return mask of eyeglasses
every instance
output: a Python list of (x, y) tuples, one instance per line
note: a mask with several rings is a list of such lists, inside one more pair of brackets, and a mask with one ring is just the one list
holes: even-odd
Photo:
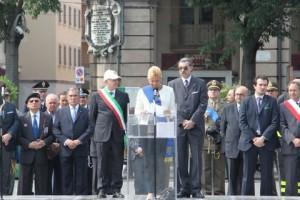
[(184, 71), (188, 70), (188, 67), (186, 66), (182, 67), (178, 67), (179, 72), (180, 71), (183, 70)]
[(267, 92), (275, 92), (277, 90), (267, 90)]
[(40, 101), (38, 100), (32, 100), (28, 101), (31, 103), (35, 102), (36, 103)]
[(235, 93), (236, 96), (244, 96), (244, 94), (240, 93)]

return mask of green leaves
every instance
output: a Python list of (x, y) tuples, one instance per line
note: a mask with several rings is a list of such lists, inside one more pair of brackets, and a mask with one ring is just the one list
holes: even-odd
[(13, 23), (18, 13), (24, 12), (36, 18), (37, 17), (42, 13), (53, 12), (59, 11), (60, 9), (60, 4), (59, 0), (2, 0), (0, 4), (0, 41), (1, 41), (7, 38), (10, 27)]
[(36, 18), (36, 17), (42, 13), (46, 13), (50, 11), (53, 12), (59, 11), (60, 9), (60, 4), (59, 0), (24, 0), (24, 3), (23, 8), (26, 12), (28, 14)]

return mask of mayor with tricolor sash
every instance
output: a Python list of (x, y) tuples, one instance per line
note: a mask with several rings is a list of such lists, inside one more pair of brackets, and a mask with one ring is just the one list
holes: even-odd
[(90, 106), (90, 127), (94, 134), (92, 138), (96, 144), (97, 162), (97, 190), (99, 198), (106, 198), (109, 189), (112, 193), (114, 198), (124, 198), (124, 196), (121, 192), (123, 182), (122, 179), (122, 175), (124, 144), (123, 138), (125, 133), (126, 126), (127, 106), (129, 102), (128, 94), (117, 89), (121, 78), (114, 70), (107, 70), (104, 74), (104, 81), (105, 87), (99, 90), (92, 95)]
[(281, 146), (282, 150), (284, 175), (286, 179), (286, 185), (285, 196), (299, 196), (299, 191), (297, 187), (297, 181), (299, 184), (298, 176), (296, 175), (300, 173), (299, 159), (300, 155), (300, 109), (299, 105), (300, 101), (300, 86), (299, 82), (293, 81), (289, 83), (288, 88), (289, 100), (284, 101), (280, 106), (280, 124), (283, 141)]
[[(133, 163), (135, 176), (135, 193), (138, 195), (143, 194), (147, 194), (147, 200), (152, 200), (154, 198), (155, 185), (158, 193), (169, 186), (166, 180), (168, 180), (170, 174), (166, 157), (171, 157), (172, 152), (166, 150), (169, 144), (169, 150), (174, 146), (174, 142), (165, 138), (159, 138), (155, 140), (152, 138), (140, 138), (134, 142), (130, 142), (130, 146), (134, 153)], [(174, 115), (176, 111), (175, 98), (173, 90), (171, 87), (161, 84), (162, 78), (162, 73), (159, 67), (153, 66), (148, 69), (147, 77), (149, 85), (145, 86), (139, 90), (136, 99), (135, 115), (139, 116), (139, 124), (151, 124), (147, 119), (151, 121), (151, 116), (153, 117), (155, 112), (157, 122), (165, 122), (168, 120), (168, 116)], [(153, 132), (141, 128), (141, 134), (152, 136), (154, 136)], [(156, 162), (157, 169), (156, 174), (154, 174), (154, 158)], [(154, 157), (154, 148), (156, 144), (156, 154)], [(155, 184), (155, 180), (154, 175), (157, 179)]]

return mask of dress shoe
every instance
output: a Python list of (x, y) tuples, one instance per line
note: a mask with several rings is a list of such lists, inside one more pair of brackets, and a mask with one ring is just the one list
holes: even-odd
[(192, 193), (192, 198), (196, 198), (203, 199), (205, 198), (204, 194), (200, 191), (201, 192)]
[(106, 198), (106, 194), (102, 191), (99, 191), (98, 195), (96, 196), (99, 198)]
[(182, 191), (181, 190), (178, 194), (177, 192), (177, 198), (189, 198), (190, 196), (190, 194), (186, 192)]
[(114, 192), (116, 193), (113, 193), (112, 197), (115, 198), (124, 198), (124, 195), (118, 192)]

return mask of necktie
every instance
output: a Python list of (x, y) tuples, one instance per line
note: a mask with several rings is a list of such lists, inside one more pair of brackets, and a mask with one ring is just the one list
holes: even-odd
[(36, 117), (37, 117), (35, 113), (33, 119), (33, 126), (32, 124), (33, 131), (33, 135), (34, 139), (38, 139), (39, 137), (39, 129)]
[(189, 82), (187, 81), (189, 80), (185, 80), (184, 82), (184, 86), (187, 87), (188, 87)]
[(76, 108), (74, 107), (72, 107), (71, 112), (71, 114), (73, 122), (75, 122), (76, 118)]
[(261, 108), (262, 102), (262, 98), (261, 97), (257, 97), (257, 102), (258, 110), (262, 109)]

